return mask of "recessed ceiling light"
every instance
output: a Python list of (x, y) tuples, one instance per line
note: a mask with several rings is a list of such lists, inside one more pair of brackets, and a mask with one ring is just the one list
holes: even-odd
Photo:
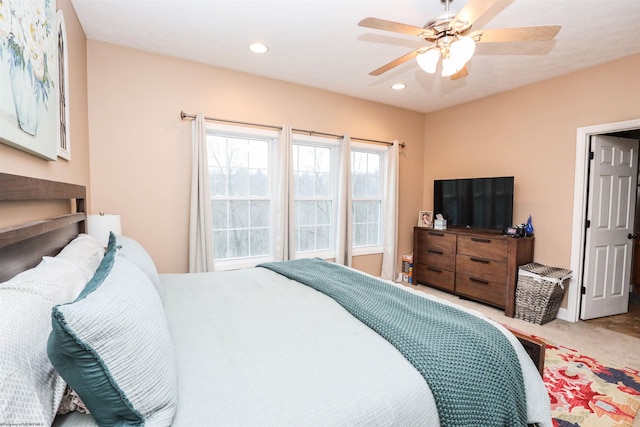
[(262, 53), (266, 53), (268, 50), (267, 46), (261, 43), (254, 43), (250, 45), (249, 46), (249, 50), (255, 53), (262, 54)]
[(391, 86), (391, 88), (395, 90), (401, 90), (406, 88), (406, 84), (402, 83), (397, 83)]

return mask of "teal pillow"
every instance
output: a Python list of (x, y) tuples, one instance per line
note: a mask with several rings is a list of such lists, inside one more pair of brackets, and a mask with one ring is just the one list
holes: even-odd
[(49, 337), (47, 350), (50, 361), (61, 376), (78, 394), (101, 426), (142, 425), (146, 423), (162, 426), (170, 426), (176, 411), (177, 391), (175, 364), (171, 342), (161, 300), (154, 286), (145, 273), (125, 258), (116, 255), (115, 236), (111, 235), (107, 252), (94, 276), (74, 302), (54, 306), (52, 314), (52, 331)]

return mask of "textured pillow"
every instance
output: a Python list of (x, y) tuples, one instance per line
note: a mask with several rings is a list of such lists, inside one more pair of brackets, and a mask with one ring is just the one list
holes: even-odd
[(118, 256), (122, 256), (124, 257), (137, 266), (148, 276), (156, 288), (160, 288), (160, 279), (155, 265), (152, 259), (145, 249), (135, 240), (126, 236), (118, 235), (116, 238), (116, 243), (119, 247)]
[(48, 356), (58, 372), (78, 394), (100, 426), (149, 424), (156, 426), (170, 425), (176, 410), (177, 391), (174, 356), (164, 312), (158, 293), (149, 279), (139, 268), (121, 256), (116, 256), (115, 237), (111, 235), (109, 248), (94, 276), (74, 302), (54, 307), (52, 318), (53, 327), (48, 344)]
[(105, 249), (96, 238), (87, 234), (80, 234), (66, 246), (62, 250), (56, 257), (57, 258), (66, 260), (76, 264), (85, 275), (87, 283), (92, 278), (104, 255)]
[(47, 356), (47, 339), (51, 331), (51, 310), (54, 305), (71, 301), (87, 283), (81, 271), (71, 263), (53, 258), (46, 258), (37, 267), (27, 270), (0, 285), (0, 425), (51, 425), (63, 395), (66, 384), (54, 369)]

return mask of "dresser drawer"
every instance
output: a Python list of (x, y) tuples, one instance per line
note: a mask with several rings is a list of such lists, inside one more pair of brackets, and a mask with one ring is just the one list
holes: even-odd
[(473, 299), (483, 301), (489, 304), (503, 308), (505, 307), (506, 297), (506, 286), (502, 283), (498, 283), (463, 274), (457, 274), (456, 279), (455, 292)]
[(462, 255), (458, 254), (456, 257), (456, 272), (480, 279), (505, 284), (507, 280), (507, 266), (506, 262), (500, 262), (484, 258), (485, 257)]
[(419, 251), (421, 252), (428, 249), (438, 250), (444, 253), (453, 254), (456, 252), (456, 244), (457, 236), (454, 234), (450, 234), (428, 229), (419, 229), (418, 234), (419, 238), (418, 243)]
[(471, 257), (476, 257), (504, 262), (507, 262), (508, 246), (507, 238), (489, 238), (469, 236), (458, 236), (457, 253), (467, 255)]
[(445, 290), (452, 291), (454, 290), (455, 276), (454, 272), (434, 267), (433, 266), (419, 265), (419, 267), (414, 269), (415, 279), (416, 282), (435, 287)]
[(515, 294), (518, 266), (533, 261), (534, 238), (510, 238), (484, 230), (458, 229), (438, 230), (418, 227), (414, 227), (413, 257), (414, 263), (413, 282), (432, 287), (504, 309), (505, 315), (511, 317), (515, 316)]
[(452, 253), (448, 253), (440, 249), (431, 247), (421, 247), (417, 255), (417, 257), (414, 261), (420, 264), (425, 264), (422, 268), (426, 268), (426, 265), (446, 270), (453, 271), (455, 270), (455, 258)]

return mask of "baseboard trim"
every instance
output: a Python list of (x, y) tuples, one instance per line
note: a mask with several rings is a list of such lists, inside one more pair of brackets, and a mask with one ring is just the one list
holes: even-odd
[(560, 307), (558, 311), (557, 318), (563, 320), (574, 323), (578, 322), (574, 320), (573, 316), (569, 316), (569, 312), (566, 308)]

